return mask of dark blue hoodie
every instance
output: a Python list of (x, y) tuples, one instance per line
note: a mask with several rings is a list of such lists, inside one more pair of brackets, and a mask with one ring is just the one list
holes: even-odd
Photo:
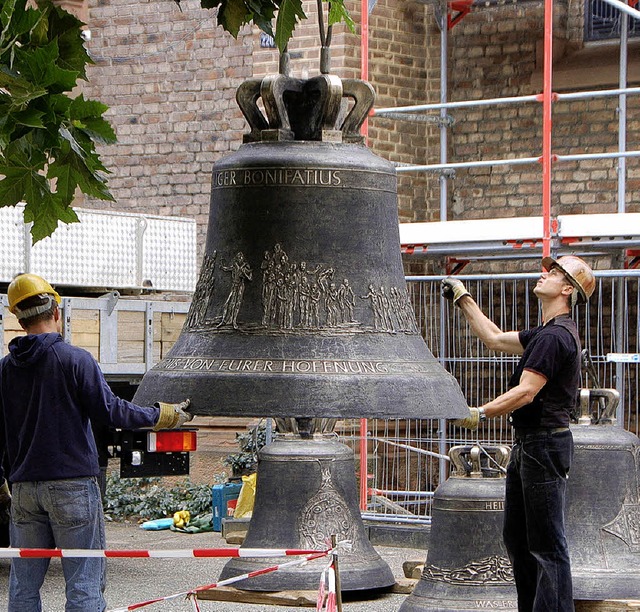
[(9, 467), (8, 481), (12, 482), (54, 480), (99, 475), (98, 457), (90, 420), (118, 428), (129, 429), (151, 427), (158, 421), (159, 408), (143, 408), (115, 396), (108, 386), (96, 361), (86, 350), (65, 343), (58, 332), (17, 337), (9, 345), (10, 353), (0, 361), (0, 441), (4, 441)]

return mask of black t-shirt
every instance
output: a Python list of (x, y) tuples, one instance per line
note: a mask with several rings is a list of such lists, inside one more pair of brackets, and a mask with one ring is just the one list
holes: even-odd
[(547, 382), (531, 403), (516, 410), (510, 415), (514, 428), (552, 428), (568, 426), (570, 421), (570, 413), (576, 404), (580, 379), (580, 363), (581, 347), (576, 324), (568, 315), (560, 315), (544, 325), (532, 329), (519, 332), (519, 340), (525, 350), (509, 383), (509, 389), (517, 385), (524, 370), (528, 370), (543, 376)]

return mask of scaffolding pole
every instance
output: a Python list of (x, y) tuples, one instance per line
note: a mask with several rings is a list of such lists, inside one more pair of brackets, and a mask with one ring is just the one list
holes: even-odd
[[(470, 100), (395, 107), (386, 107), (372, 110), (371, 115), (383, 117), (397, 113), (415, 113), (443, 109), (455, 109), (492, 106), (500, 106), (512, 104), (521, 104), (540, 101), (540, 94), (532, 95), (490, 98), (475, 100)], [(640, 94), (640, 87), (628, 87), (604, 90), (592, 90), (564, 93), (555, 93), (554, 97), (559, 101), (567, 101), (596, 98), (618, 96), (624, 93), (628, 95)]]
[[(360, 464), (360, 511), (366, 511), (368, 503), (368, 449), (367, 432), (368, 426), (366, 417), (360, 420), (360, 438), (359, 442)], [(361, 79), (367, 83), (369, 76), (369, 5), (368, 0), (361, 0), (361, 66)], [(361, 132), (365, 139), (366, 144), (368, 137), (368, 118), (366, 118), (361, 127)]]
[[(440, 101), (441, 105), (440, 112), (440, 163), (445, 165), (448, 161), (448, 135), (449, 125), (447, 121), (447, 109), (445, 105), (448, 101), (448, 9), (446, 0), (441, 0), (440, 7), (441, 7), (439, 24), (440, 30)], [(440, 195), (440, 221), (448, 221), (448, 183), (449, 177), (444, 173), (440, 173), (439, 179)], [(447, 452), (446, 435), (447, 431), (446, 422), (443, 418), (438, 421), (439, 453), (444, 456)], [(447, 462), (443, 459), (439, 459), (439, 474), (440, 482), (445, 482), (447, 475)], [(440, 325), (440, 346), (445, 347), (445, 330), (443, 325)], [(444, 368), (446, 361), (446, 353), (444, 348), (440, 356), (440, 362)], [(443, 321), (445, 315), (444, 304), (440, 302), (440, 320)]]

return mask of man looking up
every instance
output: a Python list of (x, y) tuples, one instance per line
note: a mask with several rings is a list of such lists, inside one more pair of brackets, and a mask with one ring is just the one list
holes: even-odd
[[(98, 455), (90, 421), (123, 429), (153, 428), (163, 429), (180, 427), (193, 416), (183, 410), (189, 405), (188, 399), (180, 404), (158, 404), (154, 407), (141, 407), (116, 397), (109, 388), (97, 363), (87, 351), (64, 343), (61, 334), (60, 297), (47, 281), (35, 274), (22, 274), (13, 279), (8, 289), (9, 310), (16, 315), (27, 335), (15, 338), (10, 342), (8, 355), (0, 361), (0, 448), (4, 447), (9, 468), (7, 478), (12, 486), (10, 541), (13, 548), (46, 548), (105, 549), (104, 519), (97, 479), (99, 474)], [(66, 585), (66, 612), (101, 612), (107, 607), (103, 595), (105, 584), (105, 558), (61, 558)], [(11, 563), (8, 612), (42, 612), (40, 589), (49, 565), (49, 559), (15, 558)]]
[(531, 330), (504, 332), (485, 316), (460, 280), (449, 278), (442, 281), (443, 295), (459, 306), (473, 332), (491, 350), (522, 355), (510, 380), (508, 391), (478, 408), (470, 408), (470, 416), (455, 423), (459, 426), (474, 429), (487, 418), (510, 415), (515, 441), (507, 470), (504, 527), (504, 542), (513, 567), (517, 591), (519, 612), (568, 612), (574, 610), (569, 553), (565, 536), (564, 517), (566, 484), (573, 453), (573, 438), (569, 428), (570, 414), (577, 400), (581, 362), (581, 347), (576, 325), (569, 315), (577, 302), (586, 302), (595, 290), (595, 278), (589, 266), (579, 257), (565, 256), (557, 260), (547, 257), (541, 262), (548, 272), (543, 272), (534, 289), (541, 306), (543, 324)]

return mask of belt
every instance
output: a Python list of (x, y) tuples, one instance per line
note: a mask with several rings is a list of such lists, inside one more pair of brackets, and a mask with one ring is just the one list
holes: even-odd
[(559, 427), (555, 428), (524, 428), (520, 429), (516, 428), (514, 431), (515, 438), (520, 439), (524, 438), (528, 436), (544, 434), (552, 435), (565, 432), (571, 429), (568, 427)]

